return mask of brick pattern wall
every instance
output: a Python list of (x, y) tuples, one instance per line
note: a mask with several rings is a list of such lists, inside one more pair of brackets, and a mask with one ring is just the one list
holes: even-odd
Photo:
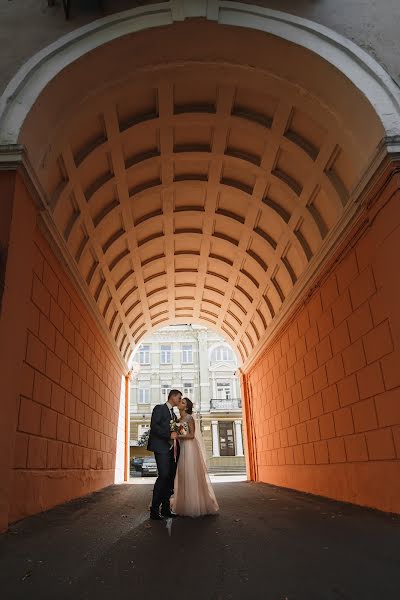
[[(399, 485), (400, 473), (400, 364), (383, 296), (374, 267), (373, 257), (378, 245), (372, 234), (362, 239), (337, 267), (324, 284), (310, 299), (296, 319), (252, 369), (249, 376), (256, 443), (258, 474), (260, 480), (389, 510), (400, 511)], [(397, 472), (397, 484), (393, 478)]]
[(42, 510), (73, 497), (114, 482), (115, 457), (122, 372), (61, 268), (45, 241), (37, 234), (34, 246), (35, 253), (29, 313), (29, 326), (26, 337), (26, 353), (22, 371), (18, 420), (15, 449), (15, 481), (13, 519)]

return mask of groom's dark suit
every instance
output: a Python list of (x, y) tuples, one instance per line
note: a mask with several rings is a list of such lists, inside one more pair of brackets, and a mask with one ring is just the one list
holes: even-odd
[[(151, 419), (150, 431), (147, 449), (153, 451), (154, 453), (158, 471), (158, 477), (154, 486), (151, 512), (155, 514), (159, 513), (160, 503), (162, 506), (162, 512), (169, 512), (170, 508), (169, 501), (173, 491), (177, 463), (175, 462), (171, 439), (171, 420), (178, 420), (173, 411), (168, 408), (167, 404), (161, 404), (154, 407)], [(179, 454), (179, 443), (177, 440)]]

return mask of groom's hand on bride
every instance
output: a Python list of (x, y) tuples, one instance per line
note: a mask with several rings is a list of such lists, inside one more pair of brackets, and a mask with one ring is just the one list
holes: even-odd
[(177, 432), (172, 432), (171, 435), (171, 439), (174, 440), (178, 438), (178, 436)]

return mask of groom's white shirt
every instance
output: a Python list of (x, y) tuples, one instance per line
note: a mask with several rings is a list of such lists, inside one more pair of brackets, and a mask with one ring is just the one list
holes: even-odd
[(166, 405), (171, 413), (171, 409), (174, 415), (175, 415), (173, 408), (173, 407), (167, 400)]

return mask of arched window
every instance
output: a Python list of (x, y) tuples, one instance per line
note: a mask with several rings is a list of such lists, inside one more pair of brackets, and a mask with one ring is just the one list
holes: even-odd
[(235, 358), (233, 352), (228, 346), (222, 345), (214, 349), (212, 353), (211, 362), (235, 362)]

